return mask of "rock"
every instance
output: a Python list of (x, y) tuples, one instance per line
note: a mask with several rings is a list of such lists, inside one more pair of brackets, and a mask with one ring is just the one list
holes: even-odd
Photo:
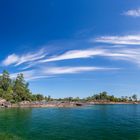
[(3, 107), (11, 107), (11, 103), (6, 101), (5, 99), (0, 98), (0, 106)]
[(83, 106), (83, 104), (81, 103), (76, 103), (76, 106)]
[(0, 99), (0, 106), (1, 106), (7, 101), (5, 99), (1, 98)]
[(11, 107), (11, 103), (10, 102), (6, 102), (2, 105), (7, 108)]

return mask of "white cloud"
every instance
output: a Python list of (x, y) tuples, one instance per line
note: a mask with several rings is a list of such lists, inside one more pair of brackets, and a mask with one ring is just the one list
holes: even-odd
[(123, 13), (123, 15), (135, 17), (140, 17), (140, 8), (136, 9), (129, 10)]
[(22, 73), (24, 76), (25, 80), (30, 81), (38, 79), (48, 78), (53, 77), (45, 74), (44, 76), (44, 72), (43, 74), (41, 70), (40, 71), (39, 69), (40, 73), (37, 72), (37, 70), (30, 70), (28, 71), (22, 71), (15, 73), (13, 73), (9, 76), (14, 79), (16, 78), (18, 74)]
[(85, 50), (72, 50), (60, 55), (54, 56), (53, 56), (50, 58), (39, 61), (40, 63), (49, 62), (56, 61), (65, 60), (74, 59), (83, 58), (87, 58), (102, 54), (104, 54), (104, 50), (96, 49), (89, 49)]
[(118, 47), (113, 47), (111, 48), (105, 48), (93, 49), (81, 50), (69, 51), (63, 54), (53, 57), (43, 60), (42, 60), (37, 63), (42, 63), (49, 62), (65, 60), (72, 59), (88, 58), (95, 57), (105, 57), (109, 59), (120, 60), (126, 61), (140, 65), (140, 48), (121, 47), (117, 48)]
[(16, 54), (13, 54), (9, 55), (3, 62), (2, 61), (3, 65), (7, 66), (18, 62), (19, 58)]
[(43, 70), (44, 73), (49, 74), (71, 74), (84, 72), (93, 71), (108, 70), (118, 70), (118, 68), (111, 68), (97, 67), (85, 67), (81, 66), (79, 67), (57, 67), (47, 68)]
[(38, 65), (43, 66), (43, 63), (47, 63), (51, 62), (67, 60), (74, 59), (92, 58), (98, 57), (111, 59), (114, 60), (118, 60), (127, 61), (132, 63), (137, 64), (140, 66), (140, 48), (136, 47), (133, 47), (133, 48), (122, 46), (124, 47), (109, 47), (105, 46), (104, 48), (99, 48), (80, 50), (71, 50), (66, 52), (62, 54), (53, 56), (47, 59), (47, 58), (31, 63), (22, 69), (26, 70), (25, 69)]
[(76, 74), (84, 72), (97, 71), (102, 71), (115, 70), (119, 70), (119, 68), (113, 68), (97, 67), (90, 67), (81, 66), (77, 67), (49, 67), (45, 68), (45, 67), (42, 69), (31, 70), (27, 71), (23, 71), (15, 73), (13, 73), (9, 76), (14, 79), (16, 78), (18, 74), (22, 73), (24, 76), (25, 80), (30, 81), (38, 79), (49, 78), (51, 78), (55, 76), (55, 75), (70, 74)]
[(39, 50), (38, 52), (34, 53), (29, 53), (21, 55), (12, 54), (8, 56), (7, 57), (5, 60), (3, 60), (2, 64), (6, 66), (13, 64), (15, 64), (15, 66), (21, 65), (21, 64), (35, 61), (39, 60), (45, 57), (46, 55), (46, 51), (45, 53), (44, 49)]
[(93, 39), (90, 40), (93, 42), (98, 42), (102, 43), (115, 44), (130, 45), (140, 45), (140, 35), (128, 35), (126, 36), (103, 36)]
[[(138, 64), (136, 65), (140, 66), (140, 48), (139, 48), (135, 46), (133, 48), (129, 47), (127, 47), (123, 45), (123, 47), (110, 47), (105, 46), (101, 48), (101, 47), (92, 48), (88, 49), (76, 50), (70, 50), (66, 52), (62, 53), (64, 54), (53, 55), (47, 58), (46, 59), (46, 55), (45, 51), (42, 50), (37, 53), (29, 53), (24, 55), (18, 56), (15, 54), (9, 55), (3, 62), (3, 63), (5, 66), (13, 64), (16, 66), (17, 66), (24, 63), (26, 64), (21, 66), (23, 67), (20, 67), (20, 70), (24, 70), (24, 71), (29, 68), (36, 69), (37, 69), (40, 67), (44, 67), (44, 63), (48, 63), (52, 62), (59, 61), (74, 59), (79, 59), (94, 58), (99, 57), (104, 59), (105, 58), (106, 58), (105, 62), (108, 59), (123, 61), (127, 61), (131, 63)], [(56, 68), (50, 68), (47, 70), (46, 71), (51, 73), (52, 74), (71, 73), (75, 73), (84, 71), (88, 71), (93, 70), (93, 67), (75, 67), (71, 69), (71, 67), (62, 67), (58, 68), (54, 67)], [(36, 71), (36, 73), (30, 76), (31, 73), (25, 73), (26, 77), (30, 77), (27, 79), (32, 79), (32, 77), (35, 77), (35, 79), (40, 77), (44, 77), (47, 75), (43, 75), (39, 74)], [(131, 39), (133, 38), (132, 36)]]
[(12, 78), (16, 78), (18, 74), (22, 73), (24, 75), (25, 79), (29, 79), (33, 77), (35, 75), (35, 71), (34, 70), (31, 70), (27, 71), (23, 71), (15, 73), (10, 74), (11, 79)]
[(124, 49), (120, 49), (110, 50), (110, 55), (109, 52), (107, 56), (111, 57), (113, 59), (122, 60), (129, 61), (129, 62), (137, 64), (139, 67), (140, 65), (140, 48), (122, 48)]

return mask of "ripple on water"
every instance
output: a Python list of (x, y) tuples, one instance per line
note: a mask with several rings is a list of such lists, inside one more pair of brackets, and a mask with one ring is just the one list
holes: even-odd
[(14, 140), (18, 139), (29, 140), (69, 140), (113, 140), (140, 140), (140, 105), (95, 105), (87, 107), (69, 108), (49, 108), (17, 109), (0, 109), (0, 140), (14, 139)]

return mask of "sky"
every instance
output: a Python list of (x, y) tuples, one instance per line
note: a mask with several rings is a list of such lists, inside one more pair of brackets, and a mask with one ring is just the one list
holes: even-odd
[(136, 94), (140, 97), (140, 36), (140, 0), (116, 0), (54, 0), (0, 0), (0, 74), (4, 70), (8, 70), (10, 73), (12, 78), (15, 78), (18, 73), (23, 73), (25, 78), (30, 84), (30, 88), (33, 93), (40, 93), (46, 95), (50, 95), (55, 98), (72, 96), (75, 97), (83, 97), (90, 96), (99, 92), (105, 91), (118, 97)]

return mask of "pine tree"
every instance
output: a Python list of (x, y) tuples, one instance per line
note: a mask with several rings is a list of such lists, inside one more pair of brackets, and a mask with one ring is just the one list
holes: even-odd
[(13, 94), (12, 85), (12, 79), (11, 81), (10, 76), (9, 74), (5, 69), (0, 77), (0, 97), (1, 97), (9, 101), (12, 99), (12, 92)]
[(28, 100), (29, 102), (31, 94), (31, 93), (28, 87), (28, 83), (25, 82), (23, 74), (18, 74), (14, 82), (13, 91), (14, 92), (13, 95), (14, 99), (16, 102)]

